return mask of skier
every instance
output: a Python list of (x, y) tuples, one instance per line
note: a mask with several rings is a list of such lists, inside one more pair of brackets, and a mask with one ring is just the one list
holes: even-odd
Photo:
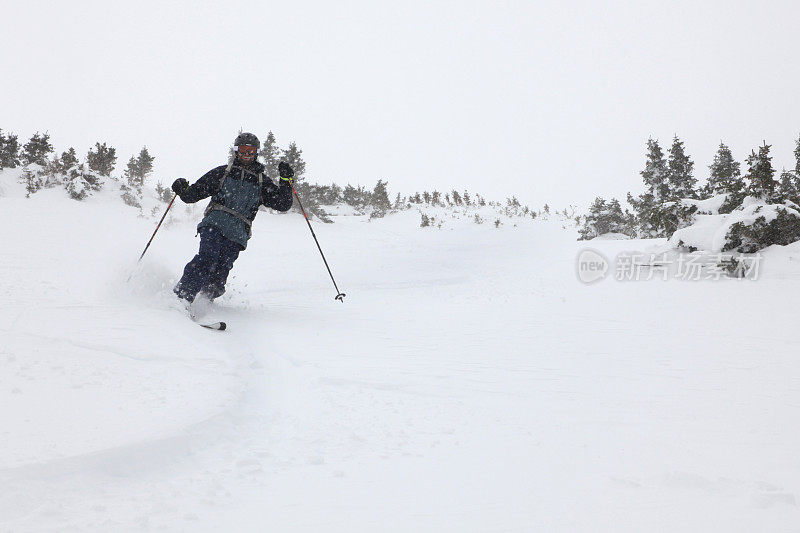
[(211, 201), (205, 211), (204, 217), (197, 227), (201, 239), (198, 253), (185, 267), (182, 277), (173, 290), (179, 298), (191, 305), (200, 292), (211, 301), (224, 293), (228, 275), (240, 252), (245, 249), (251, 234), (251, 225), (261, 204), (285, 213), (292, 207), (292, 186), (294, 171), (287, 163), (281, 161), (278, 167), (280, 178), (278, 187), (265, 173), (265, 166), (256, 160), (260, 144), (258, 139), (253, 133), (240, 133), (234, 142), (235, 152), (229, 163), (212, 169), (190, 186), (187, 180), (180, 178), (173, 183), (171, 189), (185, 202), (190, 204), (211, 196)]

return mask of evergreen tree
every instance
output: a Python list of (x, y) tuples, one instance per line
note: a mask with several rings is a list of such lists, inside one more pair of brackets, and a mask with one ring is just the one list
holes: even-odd
[(371, 205), (373, 208), (370, 218), (381, 218), (392, 209), (391, 201), (389, 200), (387, 188), (388, 183), (381, 180), (379, 180), (372, 192), (370, 200)]
[(657, 140), (650, 138), (647, 142), (647, 149), (645, 170), (640, 172), (643, 178), (647, 190), (653, 197), (656, 202), (660, 202), (671, 199), (669, 187), (669, 170), (662, 150)]
[(694, 196), (694, 179), (691, 175), (693, 164), (683, 152), (682, 143), (675, 137), (671, 151), (669, 163), (664, 160), (664, 155), (657, 141), (648, 138), (645, 169), (641, 173), (646, 189), (645, 193), (635, 199), (629, 192), (627, 198), (635, 212), (640, 236), (648, 238), (657, 237), (667, 237), (687, 221), (688, 210), (678, 202), (673, 202), (683, 195)]
[(289, 148), (283, 152), (283, 160), (287, 162), (291, 166), (294, 171), (294, 182), (296, 183), (302, 180), (305, 174), (306, 164), (302, 157), (302, 150), (297, 147), (296, 143), (292, 142), (289, 146)]
[(25, 166), (20, 181), (26, 186), (26, 197), (29, 199), (30, 195), (40, 190), (45, 185), (45, 175), (41, 172)]
[[(327, 213), (320, 204), (320, 200), (321, 196), (318, 190), (315, 192), (318, 186), (312, 185), (305, 182), (294, 183), (295, 189), (303, 201), (303, 205), (308, 216), (312, 218), (316, 217), (321, 221), (325, 223), (330, 223), (332, 222)], [(295, 202), (292, 209), (297, 212), (301, 212), (299, 204)]]
[(141, 189), (145, 182), (152, 172), (154, 157), (150, 155), (146, 147), (143, 147), (138, 157), (131, 157), (124, 172), (125, 179), (128, 186), (137, 191), (138, 194), (141, 195)]
[(372, 193), (360, 185), (356, 188), (349, 184), (348, 184), (342, 192), (342, 198), (345, 203), (359, 210), (362, 210), (368, 206), (371, 202)]
[[(270, 130), (262, 146), (261, 153), (266, 169), (267, 175), (273, 178), (278, 178), (278, 166), (281, 156), (281, 151), (277, 144), (275, 136), (271, 130)], [(297, 176), (297, 169), (295, 169), (295, 176)]]
[(146, 147), (143, 147), (137, 159), (137, 165), (139, 172), (139, 185), (142, 186), (147, 178), (152, 174), (155, 157), (150, 155)]
[(160, 182), (158, 182), (155, 188), (158, 199), (165, 203), (169, 204), (172, 200), (174, 196), (174, 192), (170, 188), (165, 186)]
[(795, 172), (797, 179), (800, 179), (800, 136), (799, 136), (796, 142), (796, 149), (795, 147), (794, 153), (796, 160)]
[(320, 203), (326, 205), (336, 205), (342, 201), (342, 191), (341, 187), (334, 183), (329, 186), (323, 187), (320, 192)]
[(67, 171), (65, 186), (71, 198), (78, 200), (82, 200), (89, 196), (92, 191), (99, 190), (101, 186), (100, 178), (83, 164), (72, 165)]
[(459, 206), (463, 204), (462, 198), (461, 197), (457, 190), (453, 190), (452, 193), (453, 203), (457, 206)]
[(464, 203), (468, 206), (471, 206), (472, 204), (470, 196), (466, 190), (465, 190), (463, 194), (463, 199)]
[(782, 202), (790, 201), (798, 205), (798, 192), (796, 178), (793, 172), (783, 169), (780, 176), (778, 191)]
[(137, 159), (132, 156), (129, 160), (126, 168), (123, 174), (124, 180), (120, 187), (122, 192), (121, 197), (127, 205), (141, 209), (140, 199), (142, 195), (141, 188), (136, 186), (137, 180)]
[(696, 198), (695, 186), (697, 181), (693, 176), (693, 163), (689, 157), (685, 153), (682, 141), (675, 135), (669, 154), (667, 170), (668, 171), (669, 195), (670, 200), (682, 198)]
[(431, 205), (436, 206), (441, 205), (441, 195), (438, 191), (434, 190), (431, 194)]
[(774, 179), (775, 170), (773, 169), (769, 153), (771, 146), (764, 143), (759, 149), (758, 154), (753, 150), (746, 160), (748, 167), (748, 172), (744, 178), (748, 185), (747, 193), (766, 201), (770, 202), (775, 194), (777, 183)]
[(123, 173), (125, 179), (125, 183), (130, 187), (135, 187), (137, 180), (138, 170), (137, 165), (137, 161), (136, 157), (131, 156)]
[(150, 155), (146, 147), (143, 147), (138, 157), (131, 157), (128, 162), (124, 174), (124, 182), (121, 186), (123, 200), (126, 204), (134, 207), (141, 208), (142, 188), (146, 180), (152, 172), (154, 157)]
[(21, 154), (21, 160), (24, 165), (36, 164), (46, 168), (47, 165), (47, 156), (54, 151), (51, 143), (49, 134), (39, 134), (37, 131), (23, 147)]
[(719, 213), (729, 213), (740, 205), (746, 194), (745, 182), (741, 175), (739, 162), (735, 161), (729, 148), (722, 141), (711, 165), (709, 166), (710, 174), (708, 181), (703, 189), (702, 197), (706, 198), (725, 193), (728, 197), (719, 209)]
[(18, 137), (10, 133), (7, 136), (3, 134), (0, 128), (0, 171), (4, 168), (15, 168), (20, 165), (19, 152), (19, 146)]
[(359, 195), (357, 189), (351, 185), (347, 184), (344, 189), (342, 193), (342, 199), (344, 203), (352, 207), (358, 207), (359, 201)]
[(115, 148), (107, 146), (106, 143), (102, 143), (96, 142), (94, 149), (90, 149), (87, 155), (87, 163), (90, 170), (102, 176), (109, 177), (114, 170), (117, 160)]
[(71, 168), (79, 164), (79, 161), (76, 152), (74, 148), (70, 147), (69, 150), (62, 153), (60, 159), (58, 166), (62, 173), (66, 173)]
[(632, 215), (629, 213), (623, 213), (620, 203), (616, 198), (607, 203), (603, 198), (598, 197), (590, 207), (589, 211), (584, 220), (584, 226), (580, 231), (580, 240), (588, 240), (607, 233), (622, 233), (628, 235), (632, 235), (631, 219)]
[(729, 148), (722, 141), (712, 163), (709, 167), (710, 173), (708, 181), (704, 189), (704, 195), (713, 196), (721, 194), (740, 194), (744, 188), (744, 181), (741, 179), (739, 162), (735, 161)]

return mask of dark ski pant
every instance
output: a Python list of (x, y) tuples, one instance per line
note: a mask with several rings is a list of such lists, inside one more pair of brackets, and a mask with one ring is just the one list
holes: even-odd
[(198, 254), (185, 266), (183, 276), (174, 289), (175, 293), (181, 298), (193, 302), (197, 294), (201, 291), (211, 299), (221, 296), (225, 291), (225, 286), (229, 272), (243, 247), (239, 244), (228, 239), (216, 228), (206, 226), (199, 230), (201, 240)]

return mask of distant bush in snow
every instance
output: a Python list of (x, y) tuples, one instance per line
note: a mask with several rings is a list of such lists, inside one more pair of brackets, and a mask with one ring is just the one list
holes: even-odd
[(608, 233), (621, 234), (631, 236), (635, 235), (635, 221), (633, 215), (626, 210), (624, 214), (618, 200), (613, 199), (607, 203), (605, 199), (598, 197), (590, 207), (588, 213), (583, 219), (583, 226), (580, 232), (580, 240), (589, 240)]

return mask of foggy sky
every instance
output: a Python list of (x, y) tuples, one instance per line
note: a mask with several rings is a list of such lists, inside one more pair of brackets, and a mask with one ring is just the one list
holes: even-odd
[(118, 148), (117, 172), (145, 144), (155, 157), (155, 177), (168, 184), (176, 177), (194, 179), (225, 160), (226, 150), (240, 128), (264, 138), (271, 129), (283, 147), (293, 140), (303, 149), (309, 181), (374, 185), (378, 178), (389, 181), (391, 192), (467, 189), (497, 200), (513, 194), (532, 206), (587, 204), (597, 195), (623, 197), (626, 191), (640, 192), (646, 140), (652, 135), (666, 151), (677, 133), (695, 163), (695, 177), (703, 178), (721, 140), (728, 144), (745, 171), (744, 157), (764, 141), (772, 145), (773, 166), (794, 168), (793, 146), (800, 132), (797, 20), (800, 12), (797, 2), (768, 2), (764, 7), (748, 2), (483, 2), (186, 2), (10, 2), (2, 3), (3, 45), (0, 49), (0, 129), (18, 134), (22, 143), (36, 131), (48, 131), (58, 153), (73, 145), (82, 156), (98, 140)]

